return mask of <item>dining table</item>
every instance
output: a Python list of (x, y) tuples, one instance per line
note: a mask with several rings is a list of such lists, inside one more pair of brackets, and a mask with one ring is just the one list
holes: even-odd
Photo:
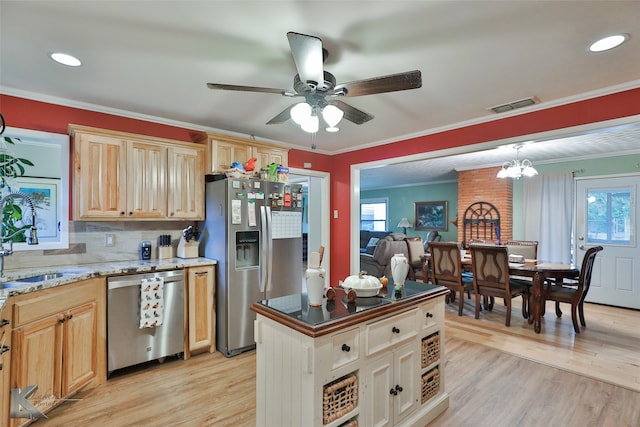
[[(549, 279), (559, 280), (570, 279), (577, 279), (580, 274), (579, 267), (571, 264), (563, 264), (544, 262), (531, 259), (525, 259), (522, 263), (509, 262), (509, 274), (513, 276), (530, 277), (532, 280), (532, 293), (530, 312), (528, 319), (529, 324), (533, 324), (534, 330), (537, 334), (541, 332), (541, 320), (543, 313), (543, 307), (545, 303), (544, 295), (544, 289), (545, 281)], [(469, 251), (465, 255), (461, 260), (462, 265), (468, 269), (471, 269), (471, 259)]]

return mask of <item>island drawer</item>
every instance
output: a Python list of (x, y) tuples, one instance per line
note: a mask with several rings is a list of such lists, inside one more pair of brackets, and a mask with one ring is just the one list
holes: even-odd
[(332, 369), (337, 369), (359, 358), (359, 328), (354, 328), (347, 331), (335, 334), (332, 338)]
[(371, 355), (395, 345), (417, 335), (416, 315), (419, 309), (415, 308), (402, 313), (376, 322), (371, 323), (366, 326), (366, 342), (365, 346), (367, 356)]
[(428, 329), (442, 324), (444, 320), (444, 309), (442, 304), (439, 304), (435, 301), (431, 301), (421, 305), (418, 310), (419, 322), (420, 326), (422, 330)]

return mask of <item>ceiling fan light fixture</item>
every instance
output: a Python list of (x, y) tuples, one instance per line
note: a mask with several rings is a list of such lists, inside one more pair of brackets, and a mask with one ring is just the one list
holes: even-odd
[(335, 128), (342, 118), (345, 113), (337, 107), (333, 105), (328, 105), (323, 108), (322, 114), (324, 121), (328, 124), (330, 128)]
[(302, 130), (309, 133), (315, 133), (318, 131), (319, 127), (319, 118), (316, 116), (312, 116), (312, 115), (308, 117), (307, 118), (301, 125)]
[(302, 102), (297, 104), (291, 109), (290, 114), (291, 117), (294, 122), (302, 126), (308, 119), (311, 115), (311, 106), (305, 102)]
[(327, 132), (334, 133), (339, 131), (339, 128), (334, 126), (330, 126), (332, 127), (327, 127), (326, 130)]

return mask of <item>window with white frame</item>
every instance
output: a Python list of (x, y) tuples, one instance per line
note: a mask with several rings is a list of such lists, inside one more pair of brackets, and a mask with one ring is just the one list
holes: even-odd
[(379, 199), (362, 199), (360, 202), (360, 230), (377, 231), (384, 231), (388, 230), (388, 198), (381, 198)]

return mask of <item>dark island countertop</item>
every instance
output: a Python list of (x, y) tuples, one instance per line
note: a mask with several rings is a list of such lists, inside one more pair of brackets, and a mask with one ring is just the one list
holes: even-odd
[(399, 291), (395, 291), (392, 280), (381, 291), (377, 297), (357, 298), (355, 302), (348, 302), (345, 291), (339, 287), (333, 288), (336, 294), (334, 301), (328, 301), (325, 296), (320, 307), (310, 307), (305, 293), (291, 295), (260, 301), (250, 306), (253, 311), (311, 337), (317, 337), (335, 332), (349, 326), (410, 307), (448, 293), (448, 289), (444, 287), (412, 281), (405, 281), (405, 286)]

